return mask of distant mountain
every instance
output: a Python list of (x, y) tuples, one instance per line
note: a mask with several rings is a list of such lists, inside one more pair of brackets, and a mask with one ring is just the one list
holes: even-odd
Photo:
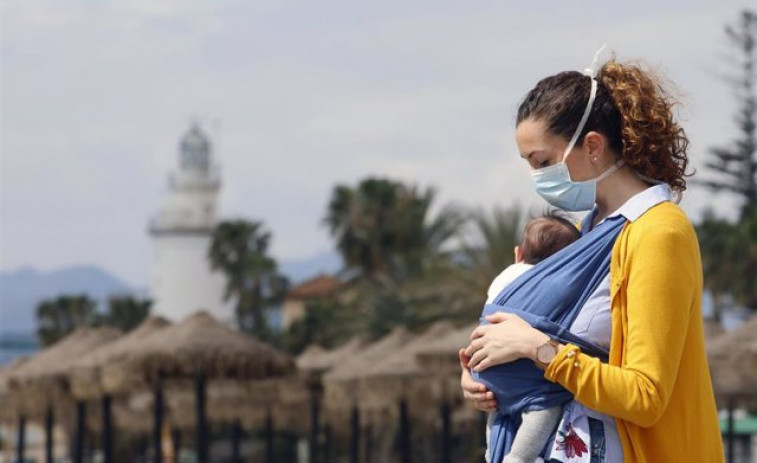
[(303, 259), (289, 261), (279, 262), (279, 270), (290, 279), (291, 283), (296, 284), (312, 277), (320, 273), (334, 274), (341, 270), (343, 266), (342, 260), (338, 253), (332, 251), (328, 251)]
[(132, 288), (108, 272), (92, 265), (80, 265), (47, 272), (42, 272), (30, 267), (24, 267), (16, 271), (0, 272), (0, 333), (28, 333), (36, 330), (35, 314), (38, 303), (43, 300), (56, 297), (63, 294), (86, 294), (97, 302), (102, 310), (109, 296), (115, 294), (131, 294), (141, 297), (147, 296), (147, 290)]
[[(131, 294), (138, 297), (149, 297), (149, 288), (133, 288), (105, 270), (92, 265), (80, 265), (45, 272), (29, 267), (24, 267), (14, 271), (0, 272), (0, 335), (11, 333), (20, 333), (25, 335), (36, 331), (36, 307), (43, 300), (66, 294), (70, 295), (84, 293), (98, 302), (100, 310), (104, 310), (108, 297), (114, 294)], [(334, 274), (342, 268), (341, 256), (334, 252), (325, 252), (303, 259), (280, 262), (280, 270), (294, 284), (298, 283), (320, 273)]]

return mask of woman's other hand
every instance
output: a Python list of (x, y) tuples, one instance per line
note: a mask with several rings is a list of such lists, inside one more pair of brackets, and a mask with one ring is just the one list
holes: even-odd
[(477, 327), (471, 334), (471, 342), (463, 353), (470, 358), (468, 366), (476, 372), (480, 372), (492, 366), (510, 362), (522, 358), (534, 359), (537, 347), (549, 340), (547, 335), (536, 329), (517, 315), (503, 312), (497, 312), (486, 317), (490, 324)]
[(472, 407), (478, 410), (487, 412), (496, 410), (497, 403), (492, 392), (487, 390), (485, 385), (474, 380), (467, 366), (470, 358), (464, 354), (464, 349), (460, 349), (459, 354), (460, 364), (462, 369), (461, 380), (461, 386), (464, 398), (470, 403)]

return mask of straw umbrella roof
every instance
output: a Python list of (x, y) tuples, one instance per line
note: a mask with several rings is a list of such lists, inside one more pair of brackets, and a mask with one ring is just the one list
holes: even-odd
[(429, 342), (419, 348), (417, 354), (419, 362), (427, 368), (438, 372), (441, 367), (445, 370), (450, 367), (454, 369), (459, 368), (458, 355), (458, 350), (468, 346), (471, 340), (470, 336), (473, 331), (478, 325), (478, 323), (472, 323), (456, 329), (443, 336)]
[[(410, 411), (415, 418), (424, 421), (435, 420), (438, 415), (436, 405), (445, 388), (436, 378), (425, 374), (427, 370), (418, 362), (417, 354), (423, 349), (439, 340), (444, 338), (456, 329), (450, 321), (440, 321), (431, 326), (423, 332), (414, 336), (408, 343), (375, 363), (361, 377), (358, 382), (360, 402), (366, 404), (365, 409), (389, 409), (394, 415), (396, 402), (402, 398), (411, 399), (413, 404)], [(459, 385), (459, 375), (454, 375), (456, 380)]]
[(448, 334), (454, 330), (453, 324), (448, 321), (439, 321), (431, 326), (422, 333), (415, 336), (405, 345), (400, 349), (396, 349), (372, 365), (368, 365), (369, 369), (363, 374), (361, 379), (372, 381), (379, 377), (393, 377), (413, 375), (421, 372), (421, 367), (416, 359), (416, 355), (441, 340), (446, 338)]
[(79, 359), (72, 365), (70, 379), (73, 396), (84, 399), (97, 397), (103, 394), (101, 371), (105, 366), (115, 363), (128, 357), (133, 346), (140, 343), (156, 332), (168, 326), (172, 323), (162, 317), (153, 315), (144, 320), (139, 326), (113, 342), (108, 344), (85, 355)]
[(6, 365), (0, 366), (0, 419), (9, 419), (13, 418), (14, 412), (13, 402), (11, 399), (11, 394), (9, 381), (10, 379), (10, 375), (24, 363), (29, 360), (29, 357), (22, 357), (13, 360), (12, 362)]
[(715, 320), (710, 318), (703, 319), (704, 334), (706, 343), (708, 346), (716, 339), (725, 332), (724, 328)]
[(201, 371), (207, 378), (238, 378), (261, 379), (295, 372), (294, 362), (290, 357), (251, 337), (219, 322), (206, 312), (200, 311), (178, 324), (169, 326), (139, 340), (135, 339), (125, 346), (122, 361), (103, 367), (103, 385), (106, 391), (113, 393), (133, 390), (160, 377), (167, 378), (191, 377)]
[(311, 372), (324, 372), (332, 369), (361, 349), (363, 342), (358, 338), (354, 338), (331, 350), (327, 350), (320, 346), (315, 344), (309, 346), (297, 357), (296, 362), (297, 368), (302, 371)]
[(708, 351), (709, 362), (713, 384), (716, 394), (721, 397), (736, 395), (754, 395), (757, 391), (757, 335), (757, 314), (732, 331), (727, 332), (716, 338), (711, 342)]
[(113, 341), (121, 336), (121, 331), (111, 327), (80, 327), (58, 342), (44, 349), (19, 366), (10, 373), (8, 379), (14, 402), (21, 405), (29, 412), (41, 411), (48, 402), (52, 403), (62, 396), (68, 397), (68, 385), (67, 376), (72, 366), (80, 357)]
[(34, 381), (64, 378), (74, 363), (84, 355), (96, 349), (113, 341), (122, 335), (119, 329), (108, 327), (79, 327), (60, 341), (44, 349), (32, 357), (12, 373), (10, 377), (11, 385), (17, 384), (21, 385)]
[(342, 382), (356, 380), (369, 373), (377, 362), (385, 358), (400, 348), (406, 345), (412, 339), (412, 335), (405, 327), (397, 327), (384, 337), (356, 352), (350, 358), (342, 359), (341, 363), (325, 374), (324, 379), (326, 383)]

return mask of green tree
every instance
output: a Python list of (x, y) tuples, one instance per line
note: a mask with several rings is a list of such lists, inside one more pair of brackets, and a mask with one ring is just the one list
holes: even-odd
[(37, 334), (40, 342), (43, 347), (53, 344), (80, 326), (91, 326), (97, 321), (96, 303), (85, 294), (78, 295), (62, 295), (53, 299), (42, 301), (36, 308), (37, 324)]
[(466, 219), (464, 213), (456, 206), (444, 206), (433, 217), (431, 212), (437, 192), (432, 188), (421, 189), (416, 186), (381, 178), (368, 178), (361, 181), (356, 188), (340, 185), (335, 188), (324, 219), (347, 267), (360, 270), (352, 285), (352, 292), (356, 293), (345, 310), (355, 318), (348, 318), (354, 331), (365, 333), (372, 338), (383, 335), (397, 325), (404, 325), (412, 328), (421, 327), (440, 318), (448, 318), (452, 309), (446, 297), (448, 291), (439, 284), (450, 275), (449, 268), (454, 267), (452, 241), (459, 236)]
[(266, 319), (268, 311), (282, 302), (289, 285), (287, 279), (278, 273), (276, 261), (267, 254), (272, 234), (265, 230), (261, 222), (241, 220), (219, 222), (213, 233), (208, 255), (212, 268), (220, 270), (226, 275), (227, 282), (224, 296), (225, 302), (234, 296), (237, 302), (236, 315), (239, 328), (269, 341), (273, 335)]
[(128, 332), (143, 322), (150, 312), (152, 301), (148, 299), (138, 299), (129, 295), (116, 295), (109, 298), (107, 311), (100, 319), (100, 323), (118, 328), (124, 332)]
[(332, 348), (351, 337), (354, 333), (354, 324), (355, 318), (350, 316), (349, 308), (343, 306), (336, 298), (325, 298), (307, 302), (304, 317), (293, 322), (284, 338), (284, 346), (287, 351), (297, 354), (310, 344), (317, 344), (327, 349)]
[(459, 230), (465, 220), (456, 207), (450, 206), (445, 207), (431, 219), (430, 212), (436, 193), (432, 187), (421, 191), (417, 186), (409, 186), (393, 180), (377, 178), (366, 178), (356, 188), (340, 185), (334, 189), (324, 220), (347, 267), (359, 268), (363, 276), (370, 277), (380, 274), (396, 278), (421, 275), (443, 252), (443, 247)]
[(716, 216), (709, 210), (697, 227), (702, 255), (705, 285), (713, 294), (716, 304), (715, 316), (719, 317), (721, 308), (718, 302), (725, 296), (732, 296), (735, 301), (757, 311), (757, 286), (753, 283), (757, 270), (757, 97), (755, 90), (757, 71), (755, 64), (755, 42), (757, 38), (757, 13), (749, 10), (743, 10), (738, 25), (727, 25), (725, 31), (729, 41), (738, 54), (735, 66), (739, 75), (729, 77), (739, 104), (735, 120), (739, 133), (738, 137), (726, 147), (717, 147), (710, 150), (710, 156), (706, 166), (711, 171), (711, 178), (697, 182), (716, 192), (727, 192), (738, 195), (742, 200), (741, 214), (738, 221), (734, 223)]
[(745, 9), (741, 14), (741, 20), (737, 26), (727, 25), (725, 29), (729, 41), (738, 54), (735, 65), (739, 74), (729, 78), (739, 105), (735, 120), (740, 135), (729, 146), (712, 148), (706, 165), (715, 176), (711, 178), (697, 183), (699, 183), (717, 192), (725, 191), (738, 195), (743, 199), (741, 217), (757, 213), (757, 134), (756, 130), (757, 118), (757, 96), (754, 91), (757, 78), (757, 68), (755, 64), (755, 41), (757, 41), (757, 13)]
[(489, 212), (479, 209), (471, 213), (472, 234), (464, 242), (461, 248), (463, 276), (469, 283), (471, 292), (485, 299), (486, 292), (493, 279), (506, 267), (514, 262), (514, 247), (519, 244), (522, 232), (523, 222), (523, 212), (517, 204), (507, 208), (496, 206)]
[(736, 302), (757, 311), (757, 286), (754, 279), (757, 274), (757, 214), (749, 214), (736, 223), (732, 223), (724, 219), (715, 217), (709, 210), (696, 228), (699, 239), (703, 263), (704, 284), (713, 294), (715, 301), (715, 315), (718, 319), (722, 308), (718, 302), (726, 295), (731, 295)]

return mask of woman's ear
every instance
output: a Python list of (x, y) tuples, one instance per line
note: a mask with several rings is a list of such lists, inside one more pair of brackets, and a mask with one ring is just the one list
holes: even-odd
[(590, 162), (593, 164), (603, 165), (604, 161), (603, 156), (604, 158), (605, 139), (603, 135), (595, 131), (590, 131), (585, 135), (583, 144), (589, 157)]

